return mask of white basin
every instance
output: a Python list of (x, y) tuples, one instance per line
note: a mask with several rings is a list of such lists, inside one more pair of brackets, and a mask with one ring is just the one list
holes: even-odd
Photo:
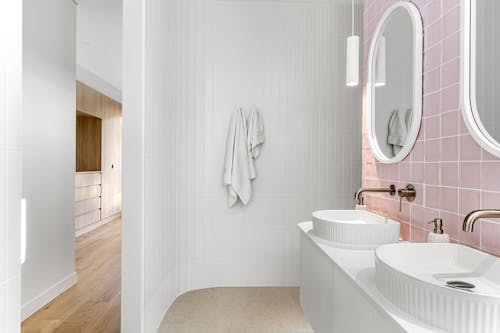
[[(381, 293), (393, 304), (398, 308), (419, 320), (447, 332), (466, 333), (500, 333), (500, 260), (496, 257), (462, 245), (454, 244), (399, 243), (381, 246), (375, 251), (376, 277), (376, 284)], [(454, 289), (447, 286), (447, 281), (461, 281), (474, 284), (475, 288), (470, 291)]]
[(374, 249), (383, 244), (399, 242), (400, 224), (397, 222), (370, 212), (357, 210), (322, 210), (313, 213), (313, 234), (326, 241), (332, 246), (354, 249)]

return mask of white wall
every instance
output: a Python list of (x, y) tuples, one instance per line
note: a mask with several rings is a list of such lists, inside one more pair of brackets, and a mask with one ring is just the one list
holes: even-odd
[[(143, 332), (154, 332), (171, 302), (182, 292), (212, 286), (297, 285), (299, 238), (296, 223), (309, 219), (312, 211), (323, 208), (353, 208), (352, 194), (360, 186), (361, 162), (361, 89), (345, 88), (345, 39), (350, 31), (350, 1), (333, 0), (287, 1), (151, 0), (144, 3), (145, 23), (133, 17), (132, 10), (140, 13), (144, 9), (128, 1), (124, 2), (125, 28), (136, 31), (134, 37), (125, 35), (124, 138), (124, 241), (123, 301), (122, 326), (131, 332), (141, 327)], [(257, 164), (259, 176), (254, 183), (254, 198), (248, 207), (227, 208), (226, 191), (222, 184), (223, 162), (228, 123), (232, 110), (239, 106), (260, 106), (266, 125), (266, 145)], [(144, 74), (142, 84), (127, 82), (141, 77), (141, 63)], [(142, 26), (145, 30), (144, 48), (140, 49)], [(132, 269), (142, 270), (142, 276)], [(139, 254), (131, 253), (134, 246)]]
[[(324, 208), (345, 208), (353, 206), (352, 193), (359, 184), (359, 150), (350, 144), (359, 141), (359, 116), (353, 103), (353, 90), (345, 87), (345, 71), (344, 44), (350, 22), (345, 20), (351, 7), (338, 1), (289, 2), (285, 1), (211, 1), (208, 6), (205, 84), (205, 102), (199, 109), (197, 118), (202, 131), (199, 151), (203, 156), (199, 198), (202, 215), (193, 219), (189, 233), (196, 237), (199, 249), (188, 256), (190, 281), (183, 286), (184, 290), (214, 285), (297, 285), (298, 247), (296, 223), (309, 219), (313, 210)], [(257, 161), (258, 177), (254, 184), (254, 198), (248, 207), (227, 208), (225, 188), (220, 185), (229, 119), (236, 106), (260, 107), (266, 126), (266, 143), (261, 156)]]
[(79, 0), (77, 10), (77, 76), (78, 80), (86, 84), (116, 100), (121, 102), (122, 77), (122, 0)]
[(1, 0), (0, 5), (0, 132), (0, 288), (0, 333), (15, 333), (20, 331), (20, 213), (21, 191), (21, 156), (22, 138), (20, 134), (22, 122), (21, 96), (22, 88), (21, 84), (22, 74), (22, 4), (18, 1)]
[(74, 2), (66, 0), (23, 0), (23, 148), (22, 195), (27, 198), (27, 259), (22, 268), (22, 292), (23, 318), (32, 313), (75, 281), (74, 224), (75, 119), (76, 97), (75, 58), (76, 11)]

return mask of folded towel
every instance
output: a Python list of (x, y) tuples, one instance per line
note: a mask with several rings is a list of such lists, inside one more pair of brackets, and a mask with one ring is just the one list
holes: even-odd
[(247, 128), (243, 109), (240, 108), (235, 111), (232, 117), (228, 134), (227, 140), (225, 162), (224, 183), (228, 190), (228, 204), (230, 208), (240, 199), (245, 206), (250, 200), (252, 194), (249, 156), (247, 148)]
[(256, 170), (254, 160), (257, 159), (260, 154), (261, 147), (264, 143), (265, 139), (264, 130), (264, 125), (263, 120), (261, 115), (257, 109), (253, 109), (250, 114), (248, 120), (248, 130), (247, 147), (249, 156), (250, 168), (250, 173), (251, 179), (255, 179), (257, 175), (256, 174)]
[(395, 156), (400, 152), (406, 142), (408, 134), (407, 135), (406, 117), (398, 110), (394, 110), (390, 118), (389, 122), (387, 143), (392, 146), (394, 155)]

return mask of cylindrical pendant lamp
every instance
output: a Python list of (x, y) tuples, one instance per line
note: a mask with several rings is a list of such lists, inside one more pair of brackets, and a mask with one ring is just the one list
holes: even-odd
[(386, 39), (383, 35), (379, 40), (377, 49), (375, 63), (376, 61), (375, 68), (375, 87), (381, 87), (386, 85)]
[(346, 86), (358, 86), (359, 84), (359, 36), (354, 35), (347, 38), (347, 42), (346, 65)]
[(359, 86), (359, 68), (360, 46), (360, 40), (359, 36), (354, 35), (354, 7), (354, 0), (352, 0), (352, 34), (347, 38), (346, 49), (346, 86)]

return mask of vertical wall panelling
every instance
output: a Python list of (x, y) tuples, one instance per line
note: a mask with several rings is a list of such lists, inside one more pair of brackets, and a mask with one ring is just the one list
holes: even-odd
[[(351, 31), (350, 1), (338, 0), (287, 1), (151, 0), (142, 2), (143, 8), (124, 1), (124, 27), (135, 27), (124, 41), (125, 56), (124, 91), (124, 171), (124, 270), (124, 315), (132, 315), (121, 322), (146, 332), (155, 331), (169, 306), (178, 295), (189, 290), (214, 286), (297, 285), (299, 238), (296, 223), (309, 219), (312, 211), (323, 208), (353, 208), (352, 194), (360, 185), (361, 163), (361, 115), (360, 88), (346, 88), (345, 83), (345, 38)], [(231, 112), (238, 106), (260, 108), (266, 127), (266, 143), (257, 164), (258, 176), (253, 185), (254, 195), (250, 204), (229, 209), (222, 179), (226, 136)], [(131, 13), (144, 13), (144, 21)], [(142, 272), (136, 275), (134, 267)]]
[(22, 136), (20, 135), (22, 127), (22, 98), (22, 1), (0, 1), (0, 71), (1, 75), (0, 84), (0, 332), (9, 333), (20, 332), (20, 287), (21, 275), (20, 257), (21, 167), (21, 158)]
[(23, 0), (23, 123), (22, 194), (27, 200), (27, 244), (26, 261), (22, 268), (22, 290), (23, 318), (27, 317), (76, 282), (74, 242), (74, 184), (75, 158), (76, 42), (76, 6), (72, 1), (60, 0), (39, 1), (33, 0)]
[[(409, 182), (415, 184), (417, 189), (417, 199), (413, 204), (403, 203), (403, 211), (399, 213), (397, 199), (379, 195), (370, 195), (367, 203), (370, 209), (402, 221), (402, 237), (414, 241), (425, 241), (426, 233), (432, 228), (425, 223), (438, 216), (444, 219), (445, 229), (454, 241), (500, 255), (500, 223), (496, 220), (485, 220), (476, 225), (474, 233), (465, 233), (460, 230), (464, 216), (472, 210), (483, 208), (498, 208), (500, 200), (500, 159), (492, 156), (481, 148), (468, 133), (459, 110), (460, 100), (460, 0), (414, 0), (422, 15), (424, 28), (424, 96), (423, 122), (417, 142), (410, 155), (401, 163), (394, 165), (383, 165), (375, 161), (369, 148), (366, 136), (366, 121), (363, 127), (363, 183), (367, 186), (387, 185), (392, 182), (402, 186)], [(376, 0), (364, 2), (364, 23), (365, 45), (364, 64), (367, 60), (367, 49), (370, 44), (374, 29), (381, 15), (395, 1)]]
[[(209, 8), (207, 46), (204, 163), (206, 170), (204, 174), (202, 204), (206, 213), (201, 224), (206, 228), (200, 241), (205, 241), (204, 250), (199, 252), (204, 263), (194, 277), (209, 274), (215, 283), (227, 285), (253, 284), (274, 285), (295, 285), (297, 277), (297, 261), (298, 245), (295, 224), (299, 221), (309, 219), (313, 210), (323, 208), (352, 208), (352, 193), (360, 184), (359, 149), (354, 145), (360, 141), (360, 104), (355, 104), (360, 89), (345, 87), (345, 37), (350, 34), (350, 3), (346, 1), (211, 1)], [(226, 207), (225, 192), (220, 179), (228, 123), (231, 113), (238, 106), (260, 108), (266, 126), (266, 142), (262, 153), (257, 161), (258, 177), (253, 184), (254, 198), (248, 207), (238, 206), (230, 210)], [(198, 287), (207, 283), (202, 280), (192, 282)], [(219, 272), (225, 270), (229, 272), (221, 276)]]

